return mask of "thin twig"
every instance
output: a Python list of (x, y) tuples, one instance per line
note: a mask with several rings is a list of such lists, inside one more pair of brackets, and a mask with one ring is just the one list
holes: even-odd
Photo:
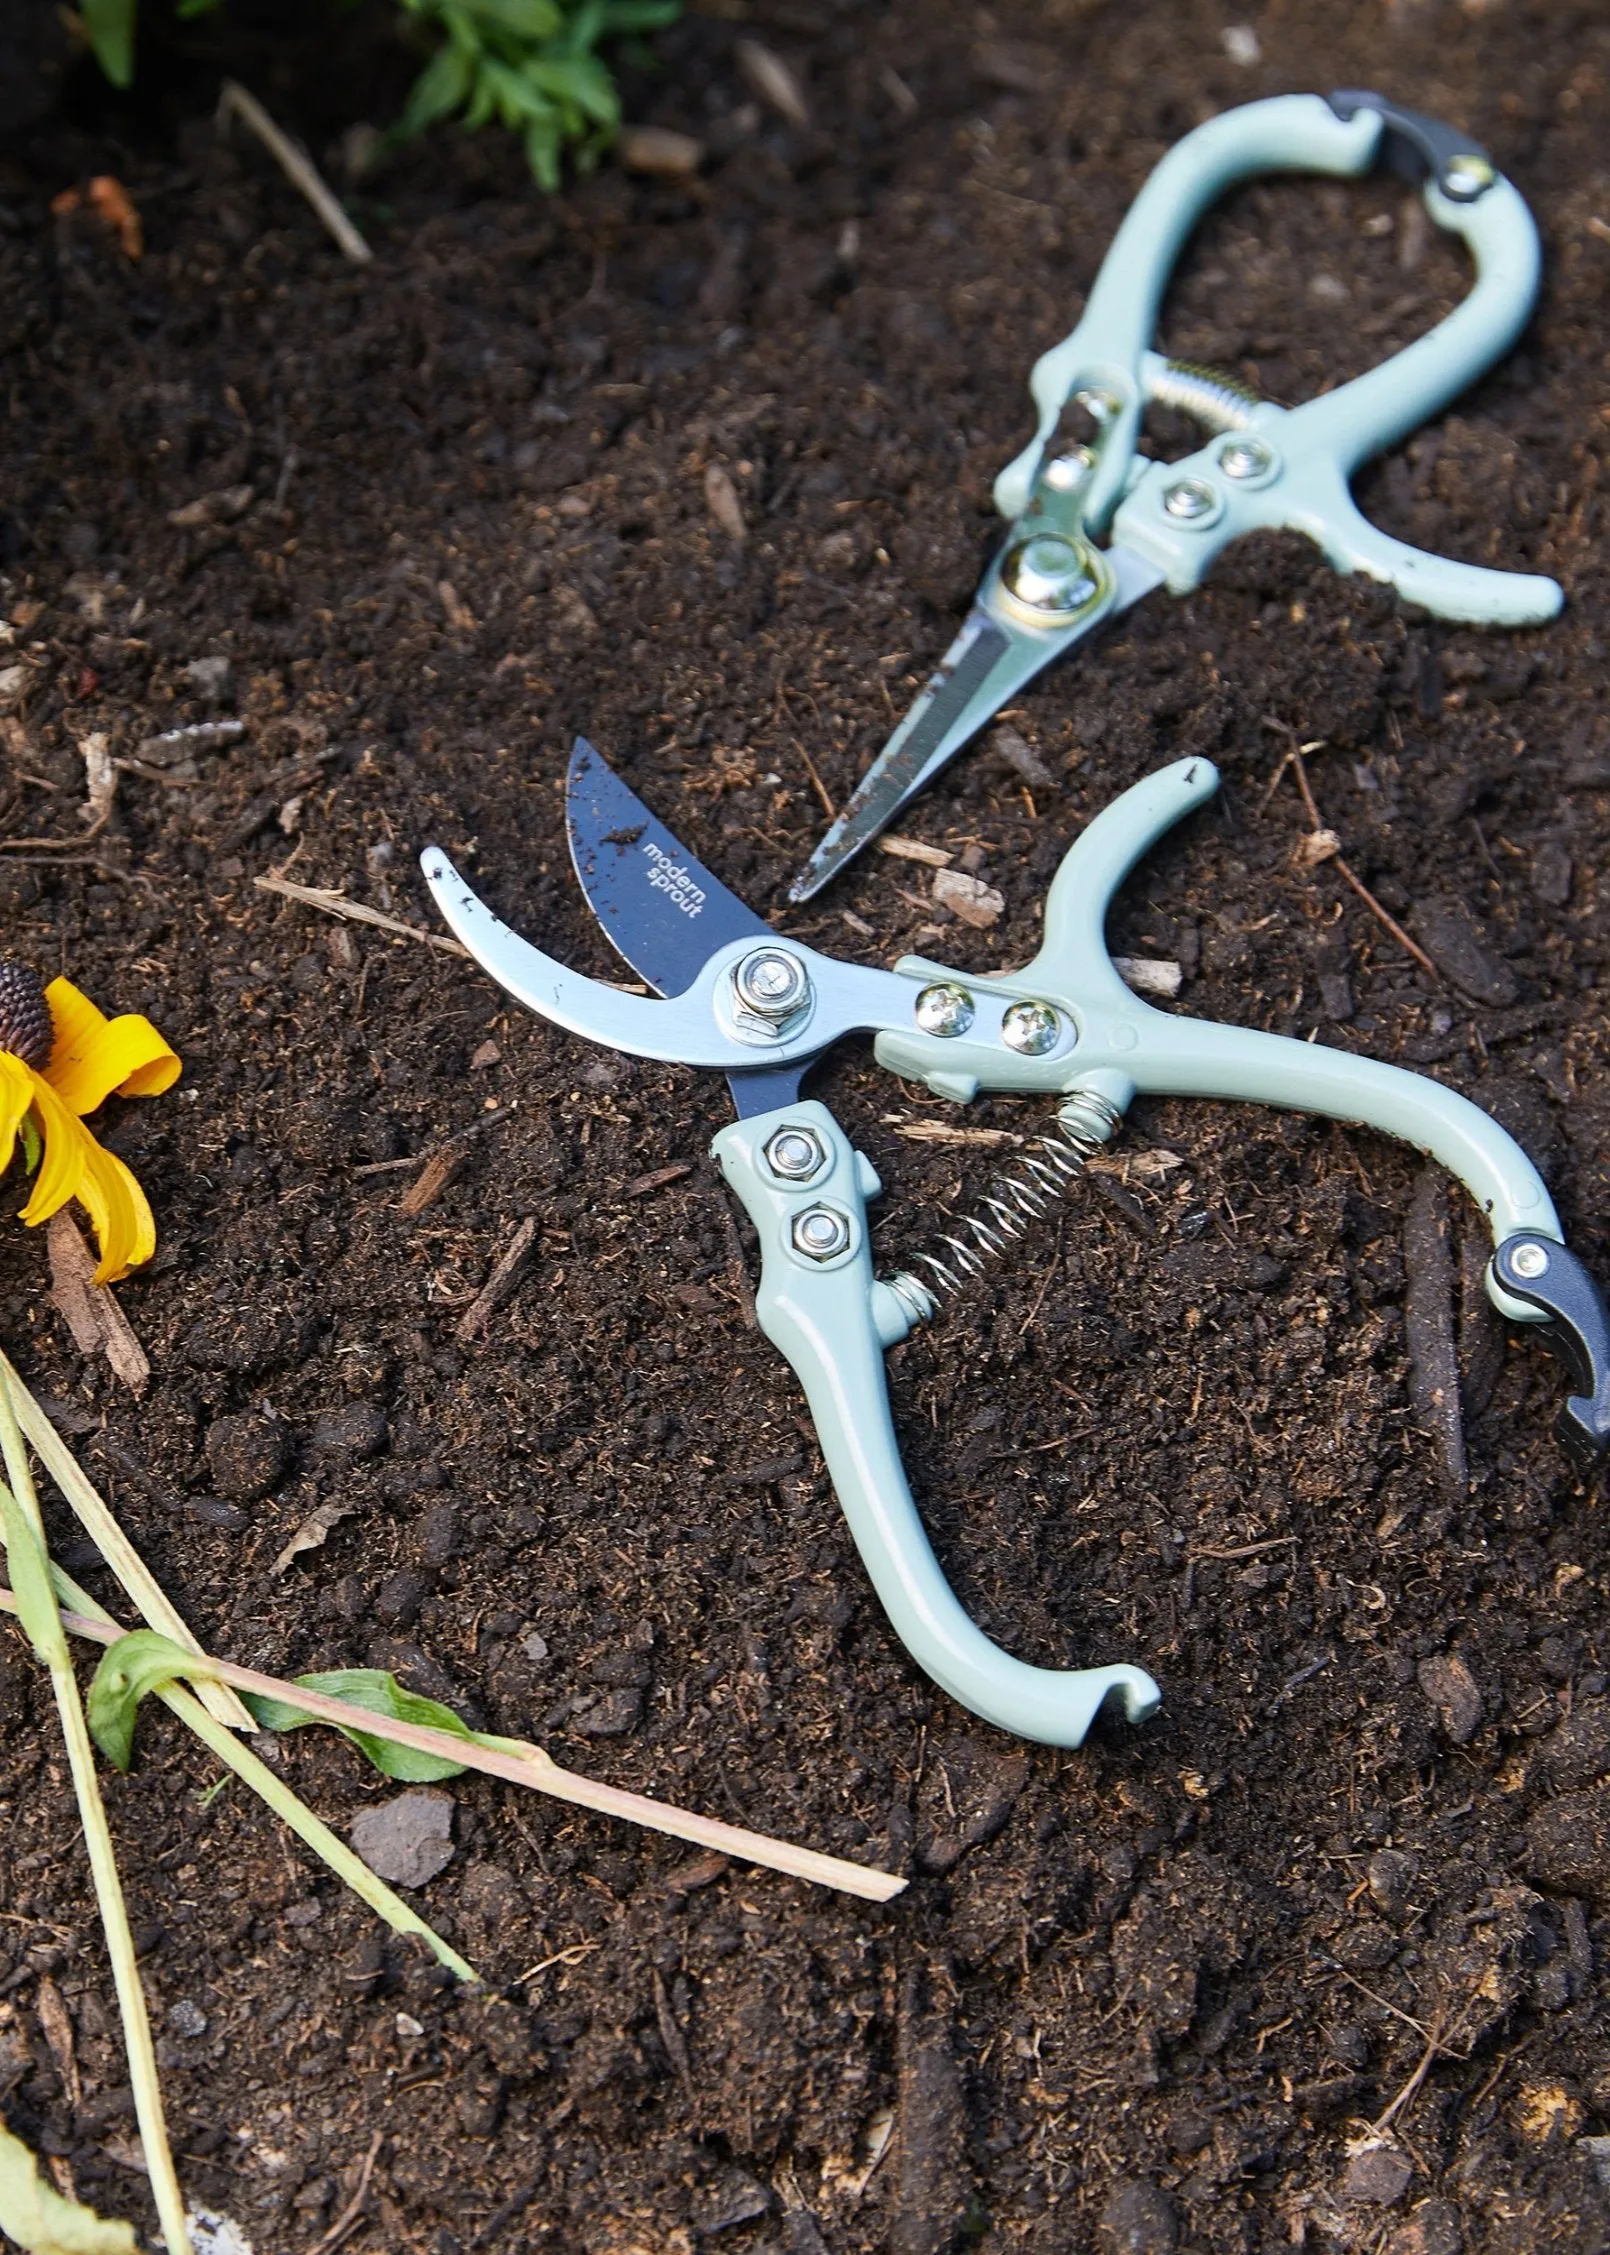
[(376, 2130), (362, 2165), (354, 2193), (337, 2220), (310, 2251), (310, 2255), (331, 2255), (348, 2235), (358, 2220), (367, 2197), (374, 2168), (383, 2139), (384, 2131)]
[(837, 820), (838, 810), (815, 765), (802, 743), (795, 739), (795, 746), (818, 796), (830, 821)]
[[(1419, 963), (1440, 987), (1444, 977), (1436, 964), (1393, 917), (1356, 874), (1342, 855), (1338, 853), (1328, 856), (1334, 867), (1385, 929), (1411, 957)], [(1313, 830), (1316, 834), (1327, 828), (1319, 812), (1308, 779), (1302, 751), (1294, 746), (1289, 755)]]
[[(510, 1740), (491, 1744), (391, 1718), (303, 1686), (208, 1656), (196, 1656), (196, 1681), (214, 1678), (366, 1736), (384, 1738), (587, 1808), (869, 1900), (884, 1901), (903, 1891), (907, 1882), (898, 1876), (677, 1808), (563, 1768), (537, 1747)], [(112, 1644), (122, 1632), (77, 1612), (62, 1612), (63, 1625), (73, 1633), (103, 1644)], [(0, 1611), (16, 1612), (14, 1593), (0, 1585)]]
[(221, 89), (217, 115), (220, 126), (226, 126), (231, 114), (238, 115), (269, 151), (293, 185), (302, 193), (347, 258), (358, 263), (368, 263), (374, 254), (305, 153), (286, 136), (252, 94), (233, 79), (225, 79)]
[(470, 960), (471, 951), (455, 939), (429, 932), (349, 899), (338, 890), (302, 886), (275, 874), (258, 875), (253, 881), (258, 888), (282, 896), (341, 919), (363, 923), (399, 936), (410, 938), (443, 952)]

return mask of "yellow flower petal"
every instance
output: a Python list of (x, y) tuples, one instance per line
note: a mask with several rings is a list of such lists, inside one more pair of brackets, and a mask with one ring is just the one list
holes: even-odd
[(113, 1092), (130, 1096), (157, 1095), (172, 1085), (182, 1070), (178, 1056), (146, 1017), (130, 1013), (110, 1020), (66, 978), (57, 978), (45, 989), (55, 1031), (55, 1041), (43, 1077), (80, 1118), (93, 1111)]
[(40, 1076), (32, 1075), (32, 1093), (43, 1131), (44, 1151), (32, 1194), (20, 1218), (31, 1227), (43, 1222), (76, 1196), (88, 1213), (102, 1253), (94, 1281), (105, 1284), (127, 1274), (131, 1267), (150, 1259), (157, 1238), (151, 1209), (135, 1177), (122, 1161), (102, 1148), (55, 1089)]
[(14, 1150), (17, 1131), (34, 1098), (34, 1076), (22, 1060), (10, 1052), (0, 1051), (0, 1174), (9, 1164)]

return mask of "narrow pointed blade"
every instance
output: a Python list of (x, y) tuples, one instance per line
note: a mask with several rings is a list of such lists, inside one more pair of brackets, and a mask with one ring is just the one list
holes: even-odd
[(576, 738), (567, 778), (566, 817), (572, 861), (580, 884), (605, 935), (636, 972), (664, 996), (685, 993), (713, 954), (735, 939), (765, 940), (774, 937), (771, 927), (698, 862), (613, 771), (586, 739)]
[[(1047, 665), (1162, 581), (1160, 571), (1117, 545), (1107, 553), (1113, 593), (1089, 618), (1063, 628), (1022, 628), (995, 614), (984, 600), (976, 601), (954, 643), (790, 888), (789, 899), (797, 904), (811, 898), (887, 826), (897, 811), (923, 787)], [(993, 566), (980, 596), (988, 596), (996, 578)]]

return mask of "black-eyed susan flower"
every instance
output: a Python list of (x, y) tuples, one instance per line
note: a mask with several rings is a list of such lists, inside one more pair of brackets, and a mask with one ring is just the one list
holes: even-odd
[(108, 1019), (64, 977), (47, 985), (26, 967), (0, 962), (0, 1173), (9, 1165), (20, 1134), (29, 1163), (37, 1166), (32, 1193), (19, 1217), (30, 1227), (44, 1222), (75, 1197), (87, 1211), (101, 1251), (95, 1282), (113, 1282), (152, 1257), (156, 1241), (155, 1222), (144, 1194), (128, 1166), (100, 1145), (82, 1121), (111, 1095), (160, 1095), (180, 1076), (180, 1059), (148, 1019), (135, 1013)]

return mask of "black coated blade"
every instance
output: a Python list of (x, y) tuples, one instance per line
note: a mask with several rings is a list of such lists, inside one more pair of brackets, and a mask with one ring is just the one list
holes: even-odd
[(605, 935), (635, 971), (664, 996), (683, 993), (695, 981), (710, 956), (735, 939), (774, 939), (771, 927), (708, 871), (646, 807), (584, 738), (575, 740), (567, 779), (566, 814), (571, 855), (578, 879)]
[[(573, 865), (585, 895), (606, 937), (636, 972), (662, 995), (682, 994), (693, 984), (711, 956), (736, 939), (761, 941), (776, 937), (770, 926), (698, 862), (637, 797), (584, 738), (575, 739), (566, 786), (566, 823)], [(805, 1063), (727, 1075), (739, 1116), (752, 1116), (796, 1100)]]

